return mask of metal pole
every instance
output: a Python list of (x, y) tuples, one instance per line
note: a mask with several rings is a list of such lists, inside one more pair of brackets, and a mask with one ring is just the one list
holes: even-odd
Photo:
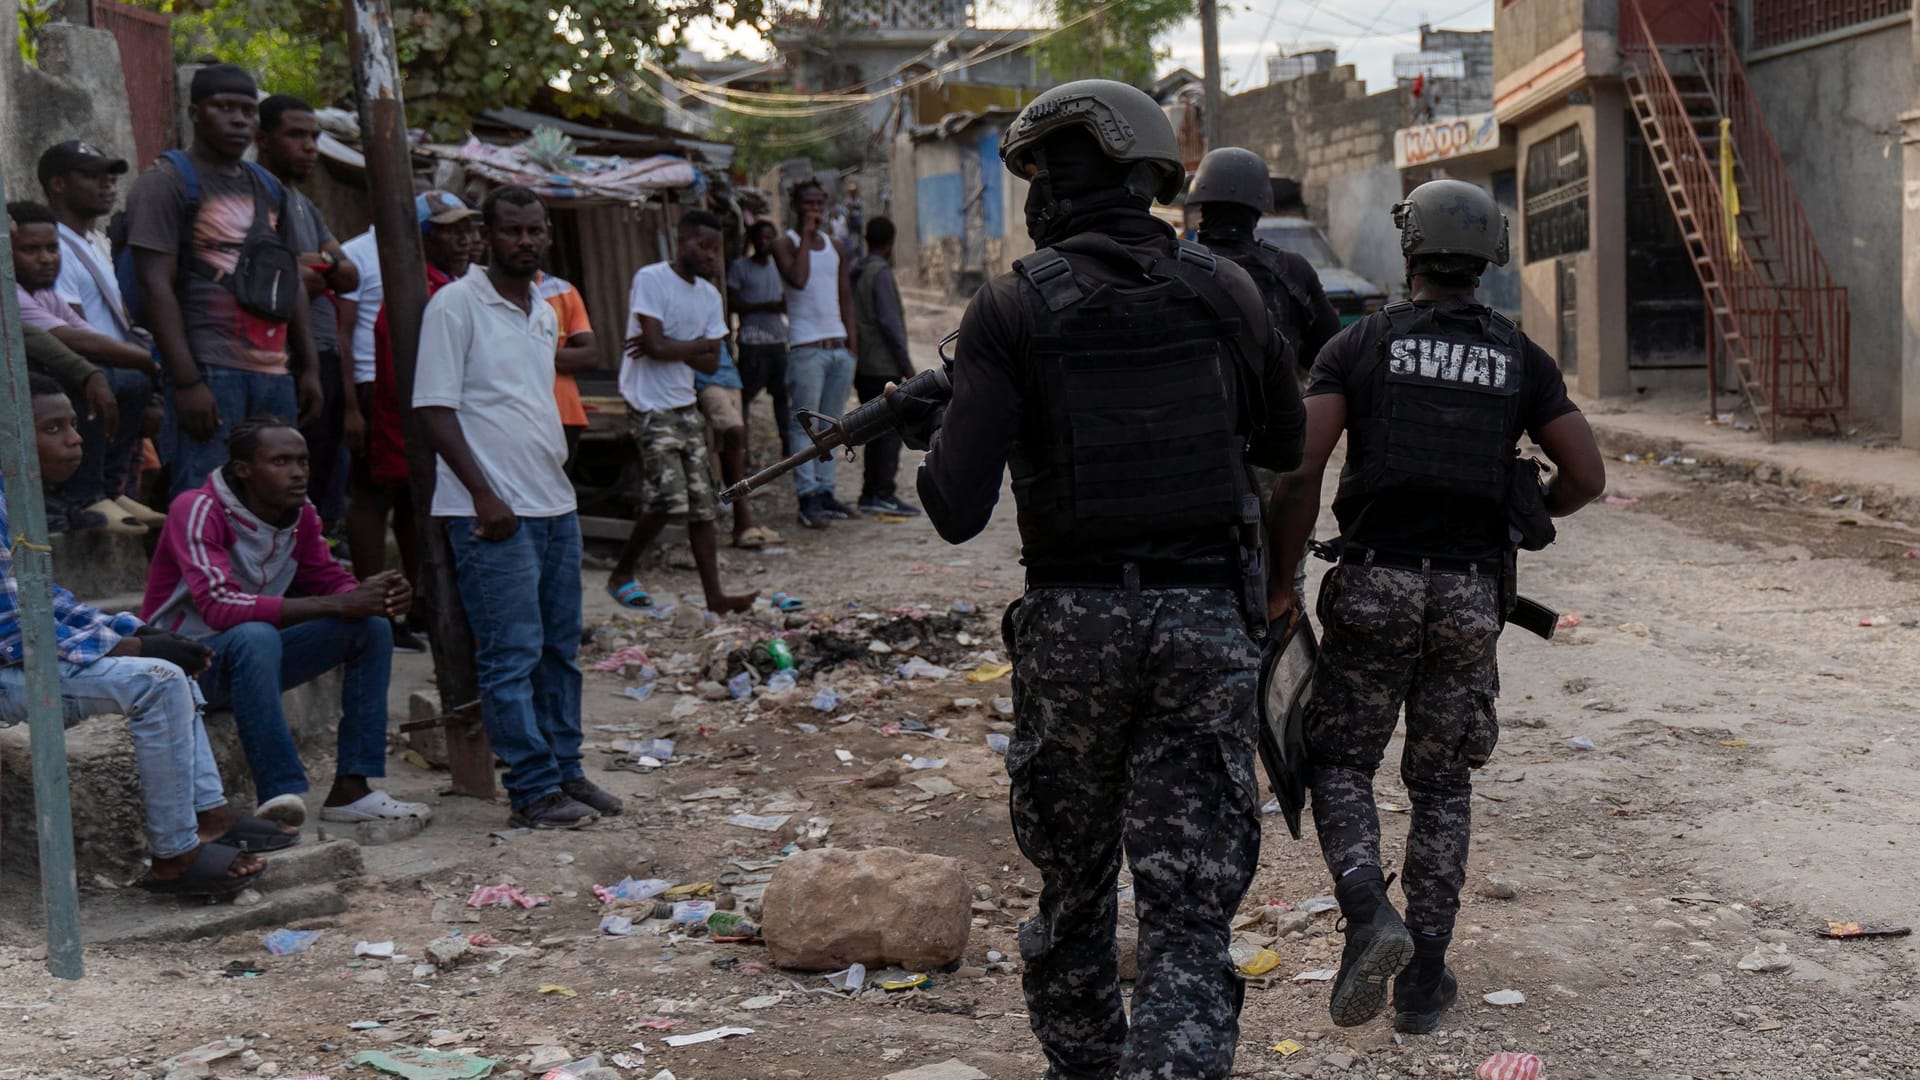
[[(4, 402), (0, 414), (0, 476), (5, 476), (12, 536), (0, 539), (12, 549), (22, 635), (35, 813), (47, 941), (47, 971), (60, 979), (79, 979), (84, 975), (64, 725), (57, 660), (57, 641), (50, 590), (51, 564), (39, 464), (34, 446), (31, 400), (9, 233), (0, 229), (0, 353), (4, 354)], [(0, 204), (5, 202), (4, 177), (0, 177)]]
[(1219, 52), (1217, 0), (1199, 0), (1199, 13), (1202, 30), (1204, 98), (1203, 111), (1203, 136), (1208, 151), (1220, 146), (1220, 118), (1222, 87), (1222, 78)]
[(404, 407), (404, 436), (415, 520), (421, 546), (419, 601), (427, 614), (455, 793), (490, 799), (495, 790), (491, 756), (475, 704), (478, 697), (473, 638), (459, 599), (448, 541), (430, 515), (436, 476), (435, 457), (427, 441), (422, 421), (411, 407), (421, 323), (427, 297), (424, 255), (415, 210), (411, 155), (388, 0), (352, 0), (348, 30), (384, 289), (384, 298), (398, 392)]

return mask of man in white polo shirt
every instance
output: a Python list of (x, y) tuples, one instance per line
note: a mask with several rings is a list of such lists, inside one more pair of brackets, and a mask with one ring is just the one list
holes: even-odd
[(483, 718), (493, 751), (506, 763), (511, 827), (570, 829), (621, 811), (621, 801), (583, 777), (580, 674), (574, 660), (582, 635), (581, 542), (574, 492), (564, 472), (566, 444), (552, 395), (559, 330), (553, 307), (535, 296), (532, 285), (551, 240), (545, 207), (533, 191), (514, 184), (493, 190), (481, 205), (490, 256), (488, 266), (439, 289), (424, 315), (413, 398), (438, 458), (432, 522), (447, 531), (462, 601), (473, 631)]
[(683, 519), (709, 610), (720, 616), (749, 609), (757, 594), (727, 595), (720, 588), (715, 521), (718, 511), (707, 446), (707, 425), (697, 404), (695, 371), (710, 375), (717, 370), (727, 328), (720, 293), (708, 279), (720, 274), (722, 255), (721, 222), (711, 213), (695, 210), (680, 218), (675, 260), (642, 267), (632, 279), (627, 347), (619, 384), (628, 405), (629, 430), (639, 449), (643, 486), (634, 528), (609, 578), (607, 592), (625, 608), (650, 606), (651, 600), (633, 576), (638, 559), (671, 519)]

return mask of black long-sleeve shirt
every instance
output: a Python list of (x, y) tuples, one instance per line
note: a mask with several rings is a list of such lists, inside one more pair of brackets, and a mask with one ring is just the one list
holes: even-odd
[[(1278, 251), (1282, 282), (1276, 304), (1270, 305), (1282, 323), (1279, 328), (1287, 337), (1295, 352), (1300, 376), (1306, 376), (1323, 347), (1342, 329), (1340, 316), (1326, 297), (1317, 272), (1306, 258), (1294, 252)], [(1259, 259), (1261, 250), (1252, 235), (1238, 232), (1210, 233), (1203, 229), (1199, 240), (1214, 253), (1247, 268)]]
[[(1028, 314), (1018, 273), (1005, 273), (975, 294), (961, 321), (952, 374), (953, 394), (943, 425), (921, 467), (916, 488), (939, 535), (951, 543), (961, 543), (978, 534), (988, 522), (997, 503), (1011, 446), (1021, 430), (1030, 386)], [(1284, 472), (1298, 466), (1304, 431), (1304, 413), (1292, 353), (1284, 338), (1273, 332), (1257, 287), (1240, 267), (1223, 261), (1217, 269), (1218, 279), (1242, 309), (1260, 355), (1250, 359), (1262, 373), (1266, 414), (1262, 439), (1249, 448), (1248, 459), (1254, 464)], [(1164, 560), (1225, 554), (1226, 539), (1209, 537), (1190, 541), (1151, 542), (1142, 550), (1119, 553), (1129, 558)], [(1138, 264), (1115, 265), (1088, 257), (1069, 255), (1077, 271), (1097, 284), (1140, 285)], [(1153, 254), (1174, 255), (1178, 242), (1169, 230), (1151, 242), (1160, 247)], [(1244, 434), (1256, 426), (1251, 417), (1242, 417), (1237, 427)]]

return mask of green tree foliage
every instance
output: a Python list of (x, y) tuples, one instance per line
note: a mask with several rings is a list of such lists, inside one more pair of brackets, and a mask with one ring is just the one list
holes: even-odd
[[(640, 56), (671, 55), (683, 27), (696, 17), (711, 16), (734, 26), (758, 23), (762, 13), (761, 0), (571, 0), (560, 5), (543, 0), (401, 0), (393, 6), (393, 22), (410, 122), (441, 138), (455, 138), (466, 129), (473, 114), (493, 107), (526, 105), (543, 86), (562, 76), (577, 100), (595, 101), (613, 95), (631, 78)], [(344, 20), (352, 6), (343, 0), (139, 0), (147, 6), (176, 13), (176, 53), (188, 62), (209, 54), (246, 65), (266, 77), (268, 90), (305, 91), (316, 103), (340, 101), (352, 95), (352, 81)]]
[[(1056, 82), (1095, 77), (1110, 78), (1146, 88), (1154, 81), (1156, 64), (1167, 52), (1155, 42), (1185, 19), (1195, 16), (1197, 7), (1193, 0), (1122, 0), (1042, 42), (1038, 50), (1043, 65)], [(1061, 25), (1103, 6), (1105, 0), (1052, 0), (1056, 23)]]

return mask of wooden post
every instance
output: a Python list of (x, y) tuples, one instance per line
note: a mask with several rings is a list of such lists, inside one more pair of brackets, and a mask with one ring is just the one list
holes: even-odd
[(1222, 76), (1219, 52), (1217, 0), (1199, 0), (1199, 14), (1202, 31), (1203, 59), (1203, 134), (1206, 152), (1220, 147), (1220, 118), (1222, 91)]
[(455, 794), (491, 799), (496, 791), (492, 758), (479, 717), (473, 638), (460, 602), (448, 540), (430, 516), (437, 467), (420, 418), (411, 407), (421, 323), (427, 296), (424, 254), (415, 211), (411, 156), (388, 0), (352, 0), (349, 30), (364, 152), (371, 189), (387, 319), (399, 397), (403, 405), (405, 443), (413, 507), (422, 549), (417, 597), (428, 617), (442, 713), (446, 719), (447, 753)]
[[(0, 354), (5, 366), (0, 376), (0, 475), (5, 478), (11, 536), (0, 538), (11, 550), (22, 638), (35, 812), (45, 920), (48, 972), (62, 979), (79, 979), (84, 975), (65, 739), (51, 592), (51, 547), (48, 541), (40, 471), (35, 445), (30, 388), (17, 296), (9, 230), (0, 230)], [(5, 202), (4, 177), (0, 177), (0, 204)]]

